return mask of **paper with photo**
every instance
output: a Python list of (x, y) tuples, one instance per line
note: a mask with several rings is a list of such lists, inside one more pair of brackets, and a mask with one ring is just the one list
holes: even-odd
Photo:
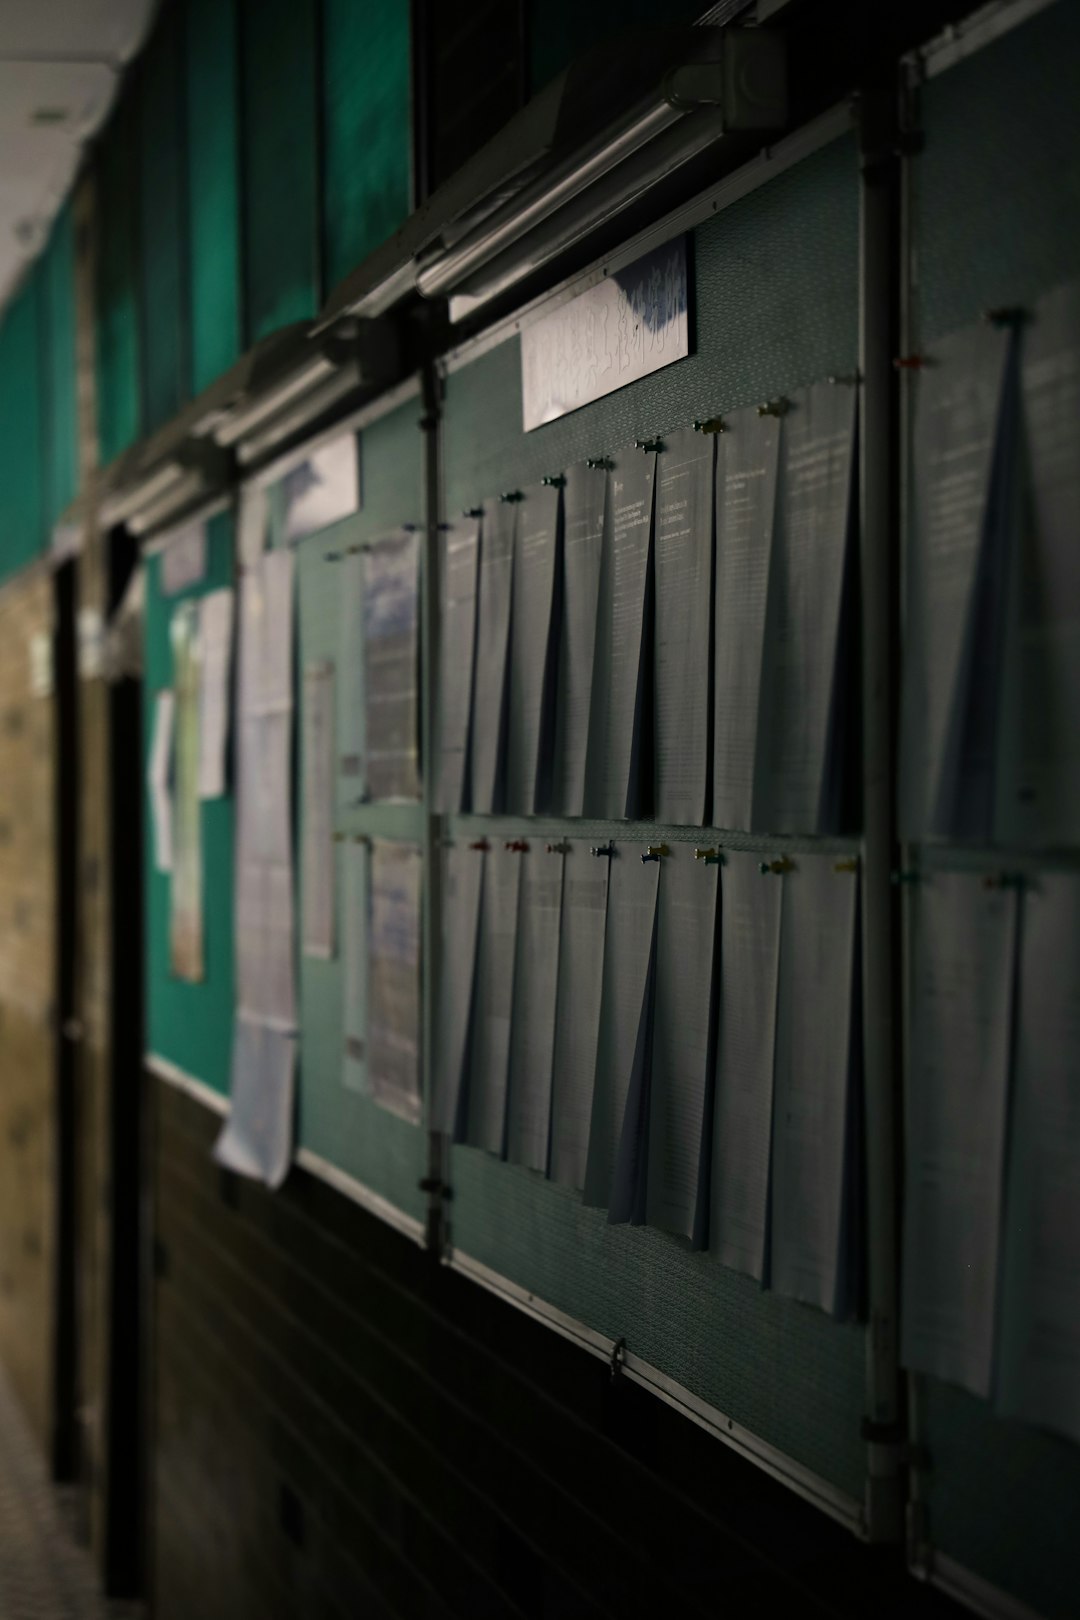
[(443, 850), (441, 897), (441, 947), (439, 967), (438, 1042), (434, 1057), (432, 1128), (458, 1140), (464, 1139), (468, 1107), (468, 1082), (476, 984), (480, 910), (485, 881), (485, 854), (464, 844), (458, 842)]
[(472, 811), (482, 814), (498, 813), (504, 807), (508, 700), (508, 657), (518, 502), (493, 501), (485, 503), (480, 552), (474, 683), (473, 687), (470, 765)]
[(202, 674), (200, 687), (199, 756), (199, 794), (204, 800), (222, 797), (227, 792), (227, 765), (231, 692), (230, 685), (232, 658), (234, 595), (232, 588), (222, 588), (206, 594), (200, 601), (200, 639), (202, 651)]
[(421, 850), (414, 844), (375, 839), (372, 845), (371, 870), (368, 1019), (368, 1074), (371, 1093), (377, 1104), (415, 1124), (421, 1112)]
[(281, 480), (284, 515), (284, 538), (286, 542), (297, 541), (355, 512), (360, 506), (359, 468), (359, 437), (350, 431), (311, 451)]
[(704, 820), (709, 771), (710, 637), (712, 607), (715, 435), (687, 429), (664, 437), (664, 451), (657, 457), (655, 536), (655, 707), (655, 813), (660, 822), (699, 826)]
[(609, 865), (607, 856), (593, 856), (588, 840), (564, 841), (562, 902), (558, 966), (557, 1010), (552, 1069), (550, 1179), (579, 1190), (584, 1186), (597, 1058), (604, 965)]
[(547, 1171), (552, 1091), (564, 858), (560, 848), (547, 849), (538, 839), (522, 854), (515, 973), (507, 1104), (507, 1159), (535, 1170)]
[(1016, 939), (1016, 892), (1010, 889), (987, 889), (978, 873), (925, 872), (912, 898), (913, 918), (907, 1089), (907, 1140), (903, 1248), (901, 1352), (904, 1366), (958, 1384), (983, 1397), (991, 1393)]
[(365, 746), (366, 794), (373, 800), (414, 801), (419, 798), (419, 535), (406, 531), (369, 546), (364, 553)]
[(469, 809), (469, 753), (476, 637), (477, 589), (481, 539), (479, 518), (462, 518), (441, 534), (437, 742), (435, 809), (448, 815)]
[(604, 549), (608, 508), (609, 475), (606, 468), (594, 468), (579, 462), (568, 470), (563, 495), (564, 522), (563, 567), (564, 588), (558, 671), (552, 807), (556, 815), (579, 816), (583, 813), (601, 568)]
[(511, 813), (530, 815), (550, 804), (559, 601), (557, 589), (561, 514), (561, 491), (556, 486), (531, 485), (518, 505), (512, 585), (511, 633), (509, 645), (509, 706), (505, 808)]

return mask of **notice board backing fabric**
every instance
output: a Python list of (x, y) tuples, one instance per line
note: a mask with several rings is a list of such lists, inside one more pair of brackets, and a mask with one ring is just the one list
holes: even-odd
[[(926, 144), (912, 164), (913, 241), (919, 274), (912, 277), (913, 350), (931, 349), (935, 338), (976, 321), (987, 308), (1029, 306), (1037, 296), (1080, 275), (1080, 113), (1073, 67), (1080, 49), (1080, 11), (1059, 2), (926, 83), (919, 92), (919, 117)], [(1059, 1620), (1076, 1613), (1078, 1594), (1075, 1555), (1060, 1529), (1080, 1517), (1080, 1450), (1068, 1442), (1021, 1423), (995, 1416), (991, 1405), (942, 1382), (919, 1378), (920, 1437), (934, 1463), (923, 1484), (929, 1542), (935, 1549), (1038, 1613)], [(986, 859), (1000, 865), (1001, 852)]]
[[(369, 1096), (343, 1084), (344, 978), (341, 942), (344, 937), (344, 842), (336, 843), (337, 950), (329, 960), (299, 955), (300, 1039), (299, 1104), (297, 1142), (416, 1219), (423, 1219), (425, 1200), (417, 1185), (426, 1171), (427, 1141), (425, 1130), (383, 1109)], [(364, 429), (361, 438), (362, 510), (302, 540), (297, 548), (298, 668), (315, 661), (339, 659), (339, 617), (342, 600), (342, 562), (336, 559), (348, 547), (377, 539), (422, 516), (423, 437), (417, 427), (421, 404), (414, 398)], [(356, 804), (338, 782), (334, 829), (344, 837), (365, 836), (420, 843), (424, 811), (413, 804)], [(363, 690), (356, 690), (355, 702), (363, 704)], [(303, 737), (298, 738), (298, 751), (302, 759)]]
[[(444, 515), (452, 516), (508, 487), (520, 488), (590, 457), (616, 454), (634, 443), (740, 406), (752, 405), (831, 374), (849, 374), (857, 359), (858, 168), (854, 140), (844, 136), (698, 229), (691, 247), (697, 301), (695, 354), (661, 372), (527, 435), (521, 432), (520, 346), (513, 338), (447, 377), (444, 429)], [(678, 1238), (652, 1230), (608, 1225), (606, 1211), (583, 1207), (580, 1194), (466, 1147), (452, 1153), (452, 1246), (595, 1330), (626, 1341), (627, 1349), (857, 1500), (863, 1493), (864, 1447), (858, 1430), (863, 1407), (864, 1335), (859, 1326), (835, 1324), (819, 1313), (769, 1293)], [(646, 842), (651, 832), (637, 823), (552, 822), (500, 821), (494, 837), (567, 836)], [(451, 835), (476, 837), (483, 823), (452, 824)], [(698, 830), (664, 834), (702, 840)]]
[[(232, 1041), (234, 986), (233, 906), (233, 847), (234, 803), (231, 781), (224, 796), (200, 801), (202, 854), (204, 979), (196, 984), (182, 981), (171, 973), (169, 939), (171, 874), (159, 872), (147, 861), (145, 899), (147, 967), (147, 1051), (173, 1064), (225, 1096), (228, 1092)], [(233, 584), (233, 516), (225, 511), (208, 521), (206, 576), (189, 589), (170, 597), (164, 594), (161, 580), (163, 556), (147, 559), (143, 725), (145, 763), (152, 745), (156, 694), (174, 683), (170, 634), (171, 619), (178, 603)], [(147, 849), (153, 848), (150, 795), (144, 795)]]
[(186, 146), (188, 169), (188, 218), (192, 391), (197, 396), (237, 360), (241, 345), (240, 259), (239, 110), (237, 75), (237, 0), (188, 0), (186, 20)]

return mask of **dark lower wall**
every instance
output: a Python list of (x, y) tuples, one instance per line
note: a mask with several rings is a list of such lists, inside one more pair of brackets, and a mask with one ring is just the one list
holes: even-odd
[(279, 1195), (223, 1174), (209, 1158), (219, 1119), (175, 1088), (150, 1078), (156, 1091), (155, 1614), (163, 1620), (305, 1617), (745, 1615), (755, 1613), (895, 1616), (953, 1614), (954, 1610), (906, 1577), (896, 1552), (874, 1553), (639, 1387), (611, 1380), (605, 1366), (532, 1319), (432, 1260), (419, 1248), (310, 1175), (297, 1170)]

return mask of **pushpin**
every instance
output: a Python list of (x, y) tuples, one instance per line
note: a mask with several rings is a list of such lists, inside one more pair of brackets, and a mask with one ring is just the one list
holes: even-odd
[(483, 516), (483, 507), (475, 507), (471, 508), (463, 509), (462, 516), (469, 519), (481, 519)]
[(895, 869), (890, 874), (890, 882), (896, 886), (917, 884), (920, 880), (920, 875), (918, 871), (911, 869)]
[(985, 310), (983, 314), (984, 321), (996, 328), (1014, 328), (1023, 324), (1027, 317), (1027, 311), (1021, 306), (1003, 306)]
[(589, 470), (610, 470), (612, 463), (609, 458), (602, 456), (601, 457), (587, 458), (586, 465)]
[(468, 845), (471, 850), (483, 852), (489, 850), (490, 845), (487, 839), (482, 837)]
[(919, 370), (925, 368), (930, 362), (927, 356), (918, 353), (894, 358), (894, 368), (901, 370)]
[(658, 437), (650, 439), (635, 440), (635, 447), (645, 453), (660, 452), (664, 449), (662, 440)]
[(831, 385), (840, 386), (855, 386), (859, 385), (862, 379), (858, 369), (850, 373), (829, 375), (828, 381)]
[(857, 873), (859, 869), (859, 861), (857, 857), (851, 857), (840, 860), (834, 864), (834, 872), (839, 873)]
[(568, 842), (564, 841), (546, 843), (546, 853), (564, 854), (568, 853), (569, 847)]
[(759, 863), (759, 871), (764, 875), (781, 875), (794, 869), (794, 862), (786, 855), (781, 857)]
[(985, 875), (983, 879), (983, 888), (988, 890), (1021, 889), (1025, 885), (1026, 879), (1025, 874), (1018, 872), (1009, 872), (1004, 871)]
[(653, 861), (659, 861), (663, 856), (667, 856), (670, 852), (667, 844), (659, 844), (655, 845), (649, 845), (646, 852), (642, 853), (641, 857), (642, 863)]
[(342, 560), (344, 554), (339, 551), (331, 551), (324, 553), (323, 561), (328, 562), (337, 562)]
[(609, 842), (607, 845), (595, 846), (591, 848), (591, 854), (595, 857), (605, 857), (612, 858), (615, 854), (615, 847), (613, 842)]
[(757, 413), (760, 418), (769, 416), (779, 418), (783, 417), (790, 408), (790, 401), (784, 396), (779, 396), (773, 400), (764, 402), (757, 407)]
[(555, 474), (553, 475), (546, 475), (541, 478), (540, 482), (544, 486), (560, 489), (565, 486), (566, 480), (562, 474)]
[(706, 419), (695, 419), (692, 424), (694, 431), (706, 434), (720, 434), (727, 431), (727, 425), (720, 415)]
[(716, 864), (722, 864), (722, 853), (716, 848), (711, 847), (709, 848), (695, 848), (694, 853), (695, 860), (703, 860), (706, 866)]
[(507, 840), (504, 847), (507, 852), (527, 852), (529, 848), (529, 844), (523, 839)]
[(503, 503), (513, 503), (520, 502), (524, 498), (522, 492), (517, 490), (511, 490), (500, 493), (499, 500)]

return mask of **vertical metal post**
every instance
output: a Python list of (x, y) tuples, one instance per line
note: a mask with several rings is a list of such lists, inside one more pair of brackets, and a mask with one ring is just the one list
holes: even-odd
[(862, 945), (868, 1277), (867, 1402), (864, 1431), (867, 1446), (866, 1529), (870, 1541), (900, 1540), (904, 1515), (904, 1449), (903, 1408), (898, 1359), (898, 1323), (896, 915), (891, 873), (894, 862), (896, 599), (898, 528), (896, 329), (898, 305), (898, 167), (895, 96), (884, 91), (865, 94), (860, 105), (860, 172), (859, 361), (861, 378), (860, 467), (863, 776)]

